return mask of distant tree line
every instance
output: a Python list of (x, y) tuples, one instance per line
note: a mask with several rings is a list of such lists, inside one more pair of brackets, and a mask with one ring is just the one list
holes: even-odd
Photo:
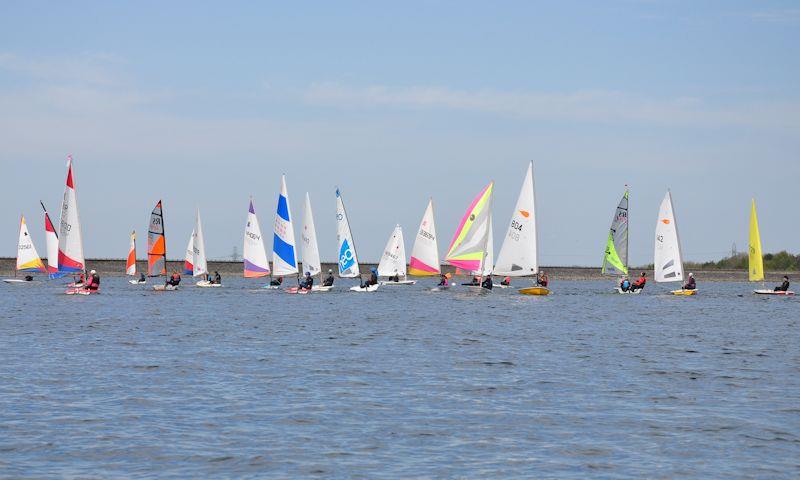
[[(718, 269), (727, 270), (748, 270), (748, 256), (745, 252), (736, 255), (727, 257), (715, 262), (711, 261), (702, 263), (690, 262), (685, 262), (685, 268), (689, 269), (706, 270)], [(768, 253), (763, 255), (764, 271), (800, 271), (800, 255), (794, 255), (785, 251), (781, 251), (777, 253)]]

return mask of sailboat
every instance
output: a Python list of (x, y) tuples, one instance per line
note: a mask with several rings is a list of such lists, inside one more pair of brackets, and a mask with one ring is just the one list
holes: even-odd
[[(505, 236), (498, 257), (494, 273), (502, 276), (537, 278), (539, 273), (538, 250), (538, 214), (536, 208), (532, 163), (530, 162)], [(547, 295), (551, 292), (547, 287), (536, 285), (518, 290), (519, 293), (527, 295)]]
[[(682, 282), (684, 278), (684, 273), (680, 242), (671, 194), (668, 190), (660, 206), (656, 229), (654, 255), (655, 281), (660, 283), (665, 282)], [(680, 289), (671, 291), (672, 295), (695, 295), (698, 290), (688, 290)]]
[(190, 235), (186, 249), (184, 257), (184, 263), (183, 274), (193, 276), (194, 272), (194, 266), (193, 266), (195, 254), (195, 243), (196, 231), (197, 230), (193, 229)]
[[(72, 156), (70, 154), (67, 165), (68, 169), (61, 213), (58, 249), (58, 271), (70, 274), (80, 273), (85, 275), (85, 262), (80, 221), (74, 177)], [(97, 293), (97, 290), (84, 289), (84, 283), (74, 282), (70, 286), (75, 287), (64, 292), (71, 295), (76, 294), (87, 295), (91, 293)]]
[[(127, 256), (126, 265), (126, 275), (131, 276), (136, 276), (137, 272), (136, 263), (136, 234), (133, 230), (130, 235), (130, 244), (129, 251)], [(146, 280), (141, 281), (137, 278), (135, 279), (130, 279), (129, 282), (131, 284), (142, 284), (146, 283)]]
[(749, 226), (748, 273), (749, 281), (753, 282), (758, 281), (762, 281), (762, 289), (755, 289), (753, 293), (761, 295), (781, 295), (790, 296), (796, 294), (791, 291), (776, 291), (763, 288), (764, 274), (762, 248), (758, 223), (755, 200), (752, 200)]
[[(338, 188), (336, 189), (337, 225), (338, 272), (340, 278), (361, 278), (360, 269), (353, 237), (341, 194)], [(375, 292), (379, 286), (378, 284), (363, 287), (359, 285), (350, 288), (351, 291), (362, 292)]]
[(408, 272), (410, 275), (419, 276), (436, 276), (441, 274), (441, 270), (438, 249), (434, 218), (432, 199), (430, 199), (422, 218), (411, 253)]
[[(611, 224), (608, 237), (601, 272), (605, 275), (622, 276), (627, 276), (629, 272), (628, 265), (628, 251), (629, 239), (628, 235), (629, 219), (628, 215), (629, 191), (626, 190), (617, 207), (613, 218)], [(615, 291), (622, 294), (637, 294), (641, 293), (642, 289), (630, 290), (623, 291), (618, 284)]]
[[(167, 276), (165, 230), (163, 218), (162, 201), (159, 200), (151, 213), (148, 229), (148, 277)], [(153, 286), (153, 290), (160, 291), (172, 291), (177, 290), (177, 286), (162, 284)]]
[[(296, 252), (295, 239), (288, 195), (285, 179), (285, 174), (281, 176), (281, 185), (273, 228), (272, 271), (272, 276), (282, 277), (299, 275)], [(270, 284), (262, 288), (279, 289), (281, 284), (273, 285), (271, 281)]]
[(309, 272), (312, 277), (318, 275), (320, 282), (312, 287), (312, 291), (317, 292), (327, 292), (333, 289), (333, 285), (327, 286), (322, 285), (322, 270), (314, 221), (309, 193), (306, 191), (302, 229), (300, 237), (300, 242), (302, 263), (304, 271)]
[(394, 229), (387, 243), (377, 268), (379, 276), (398, 277), (397, 281), (388, 280), (381, 282), (381, 285), (414, 285), (416, 281), (406, 279), (406, 258), (403, 235), (401, 226), (398, 224)]
[[(18, 272), (23, 273), (47, 273), (47, 269), (37, 252), (30, 236), (24, 216), (21, 215), (18, 242), (18, 250), (15, 271), (15, 277)], [(31, 275), (26, 275), (25, 279), (4, 279), (4, 282), (16, 284), (28, 283), (32, 281)]]
[(192, 240), (192, 249), (193, 253), (192, 266), (193, 267), (192, 274), (193, 277), (202, 277), (202, 279), (196, 282), (196, 286), (201, 287), (221, 287), (223, 284), (211, 282), (207, 279), (208, 273), (207, 260), (205, 250), (202, 226), (199, 210), (199, 207), (196, 211), (195, 227), (193, 231)]
[(49, 274), (49, 278), (53, 279), (63, 277), (67, 273), (58, 271), (58, 237), (48, 213), (42, 201), (40, 203), (44, 212), (44, 217), (46, 241), (47, 263), (47, 269)]
[[(491, 211), (493, 188), (493, 182), (490, 182), (473, 200), (457, 228), (449, 247), (445, 260), (449, 264), (467, 271), (484, 273), (490, 238)], [(488, 291), (480, 287), (475, 286), (470, 288), (477, 291)]]
[(244, 236), (243, 254), (244, 274), (244, 278), (257, 278), (270, 275), (270, 268), (266, 253), (261, 231), (257, 216), (254, 207), (253, 200), (251, 196), (249, 206), (247, 220)]

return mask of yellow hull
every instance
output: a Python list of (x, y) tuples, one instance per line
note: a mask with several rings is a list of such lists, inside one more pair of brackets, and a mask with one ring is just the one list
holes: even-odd
[(519, 293), (525, 295), (550, 295), (550, 290), (545, 287), (530, 287), (528, 288), (519, 289)]
[(679, 290), (674, 290), (670, 292), (674, 295), (685, 296), (695, 295), (697, 294), (697, 290), (685, 290), (681, 289)]

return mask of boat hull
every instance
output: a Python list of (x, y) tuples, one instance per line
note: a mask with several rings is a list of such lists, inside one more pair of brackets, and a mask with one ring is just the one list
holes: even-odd
[(166, 285), (154, 285), (153, 288), (154, 291), (177, 291), (179, 287), (180, 286)]
[(204, 288), (215, 288), (222, 287), (222, 284), (214, 283), (210, 282), (206, 280), (202, 280), (195, 283), (196, 286)]
[(521, 294), (526, 295), (534, 295), (541, 296), (548, 295), (552, 292), (548, 288), (539, 286), (535, 286), (533, 287), (524, 288), (517, 291)]
[(67, 295), (83, 295), (100, 294), (99, 290), (91, 290), (83, 288), (72, 288), (65, 291), (66, 296)]
[(695, 290), (690, 290), (680, 289), (678, 290), (674, 290), (670, 292), (672, 295), (679, 296), (692, 296), (697, 294), (698, 290), (694, 289)]
[(417, 284), (415, 280), (402, 280), (397, 282), (391, 281), (384, 281), (380, 282), (381, 285), (388, 286), (405, 286)]
[(145, 282), (141, 282), (137, 280), (129, 280), (129, 283), (133, 285), (137, 285), (146, 284), (146, 280)]
[(35, 280), (31, 280), (29, 281), (21, 279), (3, 279), (4, 282), (9, 284), (16, 285), (27, 284), (40, 283), (42, 283)]
[(615, 290), (615, 292), (621, 294), (625, 295), (632, 294), (632, 295), (637, 294), (641, 294), (641, 293), (643, 289), (631, 290), (630, 289), (626, 291), (622, 290), (622, 288), (618, 287)]
[(753, 293), (759, 295), (765, 295), (786, 296), (794, 296), (796, 292), (790, 291), (777, 291), (762, 289), (764, 290), (754, 290)]
[(374, 284), (376, 285), (371, 285), (367, 287), (355, 286), (351, 287), (349, 291), (358, 292), (373, 292), (377, 291), (380, 285), (378, 284)]
[(312, 290), (305, 289), (297, 287), (292, 287), (284, 289), (285, 292), (289, 294), (306, 294), (311, 293)]
[(333, 285), (328, 286), (316, 285), (312, 287), (312, 291), (315, 292), (329, 292), (334, 288)]

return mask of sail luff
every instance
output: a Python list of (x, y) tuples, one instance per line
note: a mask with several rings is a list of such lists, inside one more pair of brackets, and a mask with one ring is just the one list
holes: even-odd
[(752, 198), (749, 228), (748, 257), (749, 273), (748, 275), (749, 281), (764, 281), (763, 255), (757, 216), (755, 200)]

